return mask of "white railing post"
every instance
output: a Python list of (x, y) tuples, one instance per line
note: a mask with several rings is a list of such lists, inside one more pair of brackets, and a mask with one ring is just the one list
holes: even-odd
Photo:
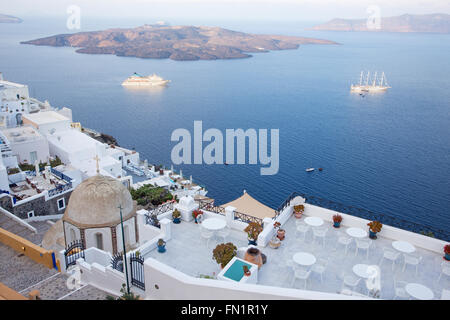
[(160, 222), (162, 235), (163, 233), (164, 235), (164, 240), (166, 241), (171, 239), (171, 229), (172, 221), (166, 218), (163, 218)]
[(231, 206), (227, 206), (225, 209), (225, 215), (228, 227), (229, 226), (231, 226), (234, 221), (234, 213), (236, 209), (235, 207)]

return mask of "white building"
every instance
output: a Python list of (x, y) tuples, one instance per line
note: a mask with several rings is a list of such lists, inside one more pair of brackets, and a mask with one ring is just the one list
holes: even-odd
[(43, 136), (34, 127), (27, 125), (18, 127), (5, 129), (1, 130), (1, 134), (5, 143), (9, 145), (12, 155), (16, 157), (19, 163), (26, 163), (34, 165), (36, 161), (44, 163), (48, 162), (50, 154), (47, 139)]

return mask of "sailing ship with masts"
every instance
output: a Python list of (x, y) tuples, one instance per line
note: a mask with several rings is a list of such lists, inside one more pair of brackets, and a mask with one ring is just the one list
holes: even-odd
[(382, 72), (381, 77), (378, 81), (377, 77), (378, 79), (378, 74), (376, 71), (372, 80), (369, 72), (371, 71), (368, 71), (366, 77), (364, 77), (364, 73), (362, 70), (360, 77), (360, 79), (359, 84), (355, 85), (351, 84), (351, 91), (358, 92), (376, 92), (385, 91), (389, 88), (392, 88), (388, 85), (385, 74), (386, 73)]

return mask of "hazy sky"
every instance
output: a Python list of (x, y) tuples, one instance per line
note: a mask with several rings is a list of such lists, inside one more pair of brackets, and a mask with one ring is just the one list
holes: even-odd
[(450, 13), (450, 0), (0, 0), (0, 13), (15, 15), (24, 17), (50, 15), (56, 15), (67, 16), (66, 10), (71, 5), (79, 6), (83, 15), (87, 17), (142, 17), (153, 19), (185, 18), (190, 19), (204, 18), (211, 19), (224, 19), (228, 20), (235, 19), (263, 20), (267, 19), (276, 20), (292, 20), (317, 21), (326, 20), (337, 17), (348, 18), (364, 18), (368, 16), (367, 9), (370, 5), (376, 5), (380, 7), (382, 16), (390, 16), (408, 13), (412, 14), (431, 13)]

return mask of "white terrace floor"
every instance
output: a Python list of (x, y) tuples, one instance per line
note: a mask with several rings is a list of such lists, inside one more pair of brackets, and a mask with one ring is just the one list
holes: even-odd
[[(318, 243), (314, 244), (311, 229), (307, 234), (305, 243), (300, 235), (296, 237), (296, 219), (292, 216), (283, 227), (286, 231), (286, 237), (279, 249), (273, 249), (268, 246), (260, 249), (267, 257), (267, 261), (258, 272), (258, 284), (272, 286), (292, 288), (293, 270), (284, 264), (287, 258), (300, 251), (312, 253), (317, 259), (324, 258), (329, 260), (328, 266), (323, 276), (323, 284), (320, 280), (320, 275), (313, 273), (307, 283), (307, 290), (337, 293), (342, 290), (342, 275), (353, 274), (352, 268), (355, 264), (362, 263), (372, 265), (378, 265), (383, 255), (383, 247), (392, 248), (392, 241), (381, 237), (372, 241), (368, 260), (364, 250), (360, 250), (357, 256), (355, 256), (355, 243), (350, 244), (346, 255), (343, 245), (336, 246), (338, 232), (345, 232), (345, 228), (334, 229), (329, 221), (324, 223), (329, 227), (324, 247)], [(160, 253), (155, 250), (148, 253), (145, 258), (152, 257), (170, 266), (191, 276), (197, 277), (201, 275), (216, 276), (220, 271), (220, 267), (212, 258), (212, 250), (218, 242), (210, 241), (208, 249), (205, 240), (200, 237), (200, 226), (192, 222), (183, 221), (179, 224), (172, 224), (172, 239), (166, 243), (166, 253)], [(414, 267), (407, 265), (405, 271), (402, 271), (404, 257), (400, 256), (392, 272), (390, 261), (385, 260), (381, 266), (381, 299), (393, 299), (395, 295), (394, 280), (400, 281), (420, 283), (431, 289), (434, 294), (434, 299), (439, 299), (443, 289), (450, 289), (450, 278), (443, 274), (439, 282), (438, 280), (443, 259), (441, 255), (417, 247), (415, 253), (423, 257), (416, 276)], [(246, 233), (232, 230), (226, 242), (233, 242), (238, 248), (247, 246)], [(366, 293), (364, 281), (360, 281), (356, 291), (362, 294)], [(303, 280), (296, 280), (294, 288), (303, 289), (304, 284)]]

